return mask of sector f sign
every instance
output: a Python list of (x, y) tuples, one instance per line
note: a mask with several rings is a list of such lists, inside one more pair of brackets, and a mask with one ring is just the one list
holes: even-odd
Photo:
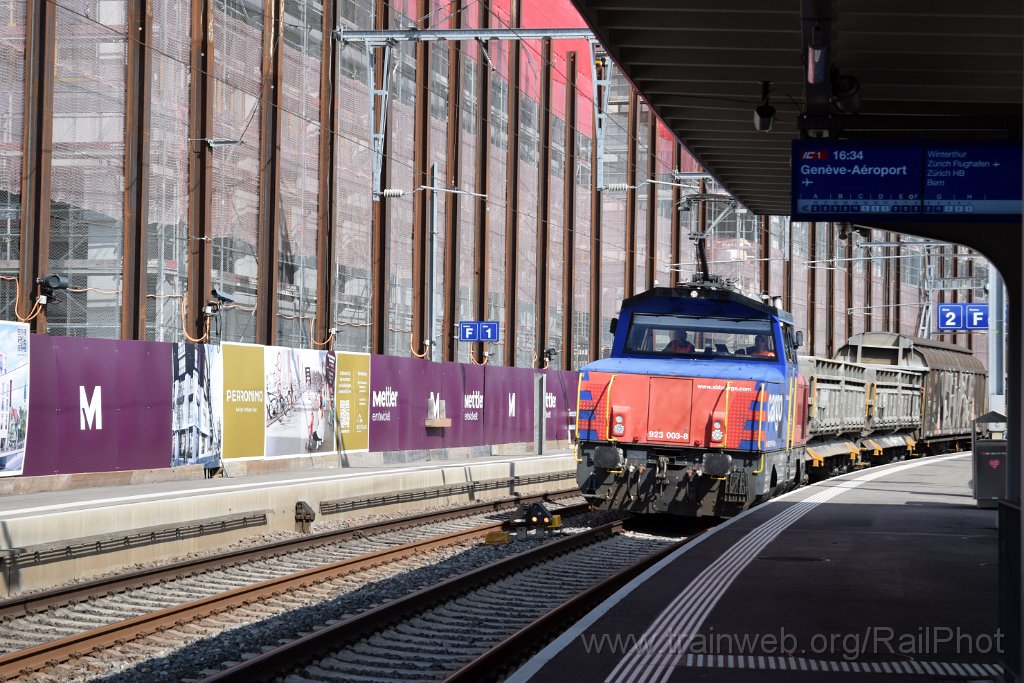
[(988, 304), (937, 304), (937, 328), (944, 331), (953, 330), (988, 330)]

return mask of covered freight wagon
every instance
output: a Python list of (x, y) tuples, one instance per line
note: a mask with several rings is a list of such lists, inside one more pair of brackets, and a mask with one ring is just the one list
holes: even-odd
[(986, 373), (983, 364), (967, 349), (948, 343), (885, 332), (869, 332), (853, 336), (836, 354), (837, 359), (873, 366), (890, 366), (923, 372), (920, 426), (914, 435), (919, 453), (940, 453), (970, 448), (970, 443), (973, 419), (986, 411)]

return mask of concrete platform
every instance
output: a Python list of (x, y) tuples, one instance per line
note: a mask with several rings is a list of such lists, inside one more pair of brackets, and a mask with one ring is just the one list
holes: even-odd
[(575, 460), (565, 452), (550, 455), (496, 456), (411, 464), (374, 464), (324, 472), (286, 471), (236, 478), (157, 482), (124, 486), (107, 486), (0, 496), (0, 597), (60, 584), (74, 577), (87, 577), (129, 566), (225, 546), (241, 538), (277, 531), (297, 531), (296, 502), (306, 502), (319, 520), (338, 520), (380, 512), (391, 512), (575, 487)]
[(997, 629), (997, 532), (995, 511), (977, 509), (969, 487), (970, 457), (961, 453), (878, 467), (806, 487), (737, 517), (671, 556), (621, 590), (520, 669), (509, 681), (599, 680), (604, 681), (828, 681), (869, 674), (872, 680), (997, 680), (1001, 637)]

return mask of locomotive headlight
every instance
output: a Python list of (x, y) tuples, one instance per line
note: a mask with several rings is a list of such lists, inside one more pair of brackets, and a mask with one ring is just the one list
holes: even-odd
[(721, 430), (722, 425), (720, 421), (716, 420), (713, 423), (713, 429), (716, 430)]
[(623, 424), (619, 423), (613, 427), (612, 431), (616, 436), (620, 436), (624, 434), (625, 429)]
[(624, 422), (623, 417), (622, 415), (617, 415), (616, 414), (615, 419), (616, 424), (621, 424)]

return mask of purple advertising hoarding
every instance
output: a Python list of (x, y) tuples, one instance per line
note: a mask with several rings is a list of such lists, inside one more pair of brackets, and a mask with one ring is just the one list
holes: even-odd
[(486, 366), (485, 371), (485, 400), (484, 421), (485, 433), (488, 443), (532, 442), (535, 438), (534, 416), (535, 412), (535, 372), (531, 369), (523, 369)]
[[(30, 385), (28, 434), (24, 476), (162, 468), (175, 464), (219, 465), (222, 440), (229, 425), (221, 421), (218, 398), (221, 392), (220, 347), (31, 335), (29, 381)], [(383, 452), (534, 442), (536, 410), (543, 405), (547, 440), (565, 440), (573, 423), (576, 400), (577, 372), (546, 371), (546, 393), (540, 397), (537, 370), (452, 363), (436, 363), (414, 358), (369, 356), (369, 451)], [(307, 449), (302, 444), (281, 449), (280, 455), (304, 454)], [(187, 404), (197, 406), (192, 412), (174, 409)], [(299, 426), (316, 423), (304, 418)], [(320, 378), (310, 369), (310, 381)], [(320, 403), (333, 409), (333, 400)]]
[[(460, 446), (475, 443), (472, 439), (479, 430), (473, 427), (465, 428), (459, 407), (463, 402), (463, 370), (458, 363), (434, 363), (417, 359), (373, 356), (371, 360), (370, 451), (414, 450)], [(431, 416), (440, 417), (440, 409), (432, 414), (428, 411), (440, 400), (444, 402), (444, 416), (451, 419), (451, 427), (428, 427), (426, 421)]]
[(546, 439), (550, 441), (556, 440), (565, 441), (570, 439), (570, 430), (575, 426), (575, 413), (577, 406), (578, 372), (548, 370), (544, 374), (546, 375), (545, 422)]
[[(534, 441), (535, 374), (534, 370), (447, 363), (434, 363), (417, 359), (373, 356), (371, 360), (371, 412), (370, 451), (411, 450)], [(428, 417), (441, 417), (440, 411), (428, 412), (439, 400), (444, 402), (444, 417), (451, 421), (450, 426), (427, 426)]]
[(484, 425), (484, 412), (485, 366), (469, 364), (457, 364), (462, 378), (462, 397), (455, 404), (447, 403), (447, 412), (454, 422), (461, 420), (462, 438), (460, 446), (482, 445), (487, 443)]
[(31, 365), (30, 421), (25, 476), (161, 468), (168, 468), (171, 446), (171, 345), (167, 343), (67, 338), (33, 335), (30, 347)]

